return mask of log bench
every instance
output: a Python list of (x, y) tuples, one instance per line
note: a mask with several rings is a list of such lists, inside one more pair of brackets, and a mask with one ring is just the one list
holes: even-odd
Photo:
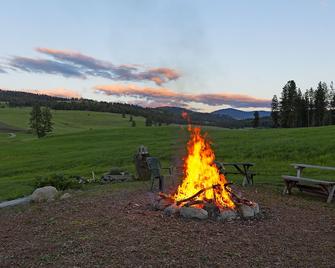
[(291, 194), (292, 187), (297, 187), (301, 191), (305, 191), (323, 195), (327, 196), (327, 202), (331, 204), (335, 191), (335, 181), (321, 180), (313, 179), (302, 177), (302, 171), (306, 168), (313, 168), (323, 170), (328, 170), (335, 171), (335, 167), (329, 167), (313, 165), (301, 164), (292, 164), (297, 172), (296, 176), (290, 176), (286, 175), (282, 176), (284, 181), (285, 185), (283, 192), (283, 194)]

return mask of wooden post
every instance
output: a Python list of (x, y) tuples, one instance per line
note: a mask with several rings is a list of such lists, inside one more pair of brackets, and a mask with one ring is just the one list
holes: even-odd
[(242, 184), (243, 187), (245, 187), (247, 183), (247, 179), (246, 176), (244, 176)]
[(297, 177), (300, 178), (302, 174), (302, 172), (304, 168), (299, 166), (296, 167), (297, 171)]
[(331, 203), (332, 201), (333, 196), (335, 191), (335, 185), (333, 186), (332, 187), (329, 193), (329, 195), (327, 201), (327, 203)]

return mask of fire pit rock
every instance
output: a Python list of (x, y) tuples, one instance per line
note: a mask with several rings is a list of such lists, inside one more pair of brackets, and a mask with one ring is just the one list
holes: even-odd
[(256, 203), (251, 204), (253, 205), (249, 205), (243, 204), (239, 205), (238, 210), (242, 217), (245, 218), (250, 218), (254, 217), (260, 212), (259, 207), (260, 206)]
[(164, 214), (168, 216), (169, 216), (179, 213), (180, 209), (176, 204), (173, 204), (169, 206), (164, 209)]
[(184, 217), (185, 218), (193, 218), (203, 220), (208, 218), (208, 212), (205, 210), (200, 208), (192, 207), (184, 207), (180, 208), (180, 215)]
[(171, 204), (170, 200), (169, 200), (162, 198), (161, 199), (155, 200), (153, 205), (155, 209), (159, 210), (163, 210), (171, 205)]
[(239, 216), (238, 215), (236, 211), (231, 209), (224, 209), (226, 210), (222, 210), (217, 218), (218, 221), (227, 221), (235, 219)]

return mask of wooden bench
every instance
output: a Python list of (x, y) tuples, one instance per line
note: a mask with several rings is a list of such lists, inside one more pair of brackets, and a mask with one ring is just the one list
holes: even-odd
[(314, 193), (321, 194), (327, 196), (327, 203), (331, 203), (334, 195), (335, 189), (335, 181), (320, 180), (301, 177), (302, 175), (302, 171), (306, 168), (312, 168), (324, 170), (328, 170), (335, 171), (335, 167), (329, 167), (313, 165), (301, 164), (292, 164), (297, 172), (296, 176), (290, 176), (286, 175), (282, 176), (285, 184), (285, 188), (284, 189), (283, 194), (291, 194), (291, 188), (296, 187), (301, 191), (306, 191)]

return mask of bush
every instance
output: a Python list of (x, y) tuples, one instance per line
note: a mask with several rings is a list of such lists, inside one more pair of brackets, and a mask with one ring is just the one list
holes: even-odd
[(77, 189), (81, 188), (81, 184), (79, 184), (78, 180), (74, 178), (69, 178), (62, 174), (55, 174), (47, 177), (37, 177), (34, 184), (36, 188), (38, 188), (46, 186), (52, 186), (56, 188), (58, 190), (63, 191), (67, 189)]

